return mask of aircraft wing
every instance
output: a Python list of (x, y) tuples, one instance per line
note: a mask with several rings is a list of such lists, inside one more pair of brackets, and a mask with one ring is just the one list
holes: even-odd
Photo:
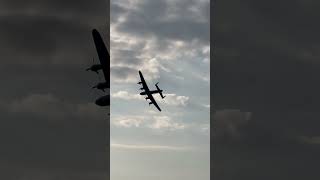
[(143, 88), (148, 95), (149, 89), (147, 85), (141, 72), (140, 70), (139, 73), (141, 81)]
[(160, 108), (151, 94), (148, 94), (148, 97), (152, 103), (153, 104), (154, 104), (156, 108), (160, 111), (162, 110)]
[[(106, 82), (109, 82), (110, 80), (110, 68), (108, 63), (107, 65), (107, 62), (103, 59), (99, 58), (100, 60), (101, 66), (102, 64), (102, 69)], [(110, 57), (108, 51), (104, 52), (108, 54), (108, 59), (110, 59)]]
[[(99, 32), (95, 29), (91, 31), (93, 32), (92, 33), (93, 37), (97, 52), (99, 57), (100, 63), (102, 67), (102, 69), (106, 82), (110, 82), (110, 69), (109, 65), (110, 61), (110, 56), (108, 51), (105, 45)], [(109, 86), (108, 88), (110, 88)]]

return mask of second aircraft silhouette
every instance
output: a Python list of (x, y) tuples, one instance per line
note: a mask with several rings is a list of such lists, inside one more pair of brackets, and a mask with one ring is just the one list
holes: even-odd
[[(95, 72), (98, 74), (98, 70), (102, 70), (105, 78), (105, 82), (101, 82), (94, 86), (92, 87), (94, 88), (101, 89), (99, 90), (105, 91), (105, 89), (110, 88), (110, 66), (109, 68), (110, 60), (110, 56), (108, 51), (105, 45), (99, 32), (95, 29), (92, 29), (92, 34), (100, 62), (100, 64), (95, 64), (85, 70), (89, 71), (90, 70)], [(95, 104), (99, 106), (109, 106), (110, 104), (110, 95), (106, 95), (99, 98), (95, 101)]]

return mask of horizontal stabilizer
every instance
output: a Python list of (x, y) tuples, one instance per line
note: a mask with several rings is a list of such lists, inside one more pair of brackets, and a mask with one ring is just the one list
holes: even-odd
[(158, 83), (159, 83), (158, 81), (155, 85), (157, 89), (157, 90), (162, 98), (162, 99), (166, 97), (162, 94), (162, 90), (158, 87)]
[(164, 96), (161, 92), (159, 93), (162, 98), (162, 99), (166, 97), (167, 96)]

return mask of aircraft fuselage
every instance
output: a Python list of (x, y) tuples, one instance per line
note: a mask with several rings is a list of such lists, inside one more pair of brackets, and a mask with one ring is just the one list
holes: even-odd
[[(160, 90), (153, 90), (148, 92), (150, 92), (150, 94), (154, 94), (162, 92), (162, 90), (158, 91)], [(146, 95), (148, 94), (144, 91), (145, 92), (141, 92), (140, 95)]]

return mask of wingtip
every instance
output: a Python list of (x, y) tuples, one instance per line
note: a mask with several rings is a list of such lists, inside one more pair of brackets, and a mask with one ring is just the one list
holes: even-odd
[(92, 32), (95, 32), (93, 33), (97, 32), (97, 29), (93, 28), (95, 29), (92, 29)]

